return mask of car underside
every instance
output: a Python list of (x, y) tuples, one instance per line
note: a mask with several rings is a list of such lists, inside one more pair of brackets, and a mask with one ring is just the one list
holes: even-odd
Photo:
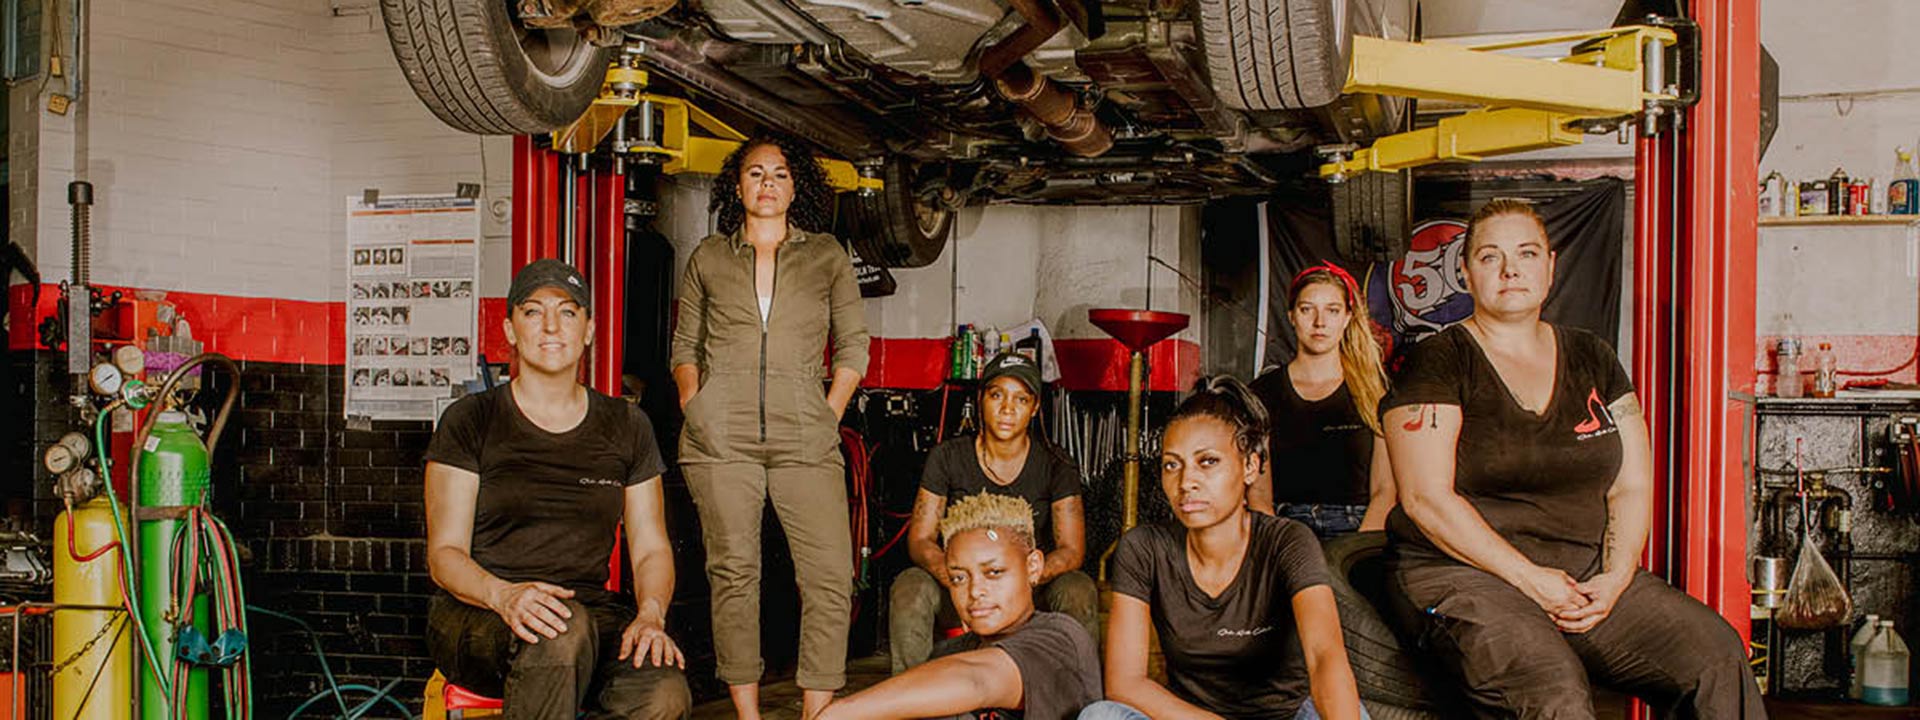
[[(1209, 3), (1016, 0), (1010, 10), (994, 0), (704, 0), (686, 3), (626, 31), (659, 74), (847, 158), (902, 156), (914, 160), (916, 190), (950, 204), (990, 201), (1091, 204), (1182, 202), (1269, 191), (1285, 178), (1301, 176), (1310, 147), (1363, 141), (1399, 128), (1405, 101), (1377, 96), (1340, 96), (1345, 66), (1317, 68), (1321, 78), (1259, 77), (1246, 81), (1209, 76), (1208, 38), (1199, 14), (1220, 11), (1231, 26), (1249, 12), (1302, 12), (1290, 25), (1283, 16), (1272, 32), (1332, 33), (1340, 44), (1354, 31), (1405, 39), (1412, 24), (1411, 0), (1364, 2), (1221, 0)], [(1245, 52), (1247, 35), (1219, 40), (1230, 58), (1234, 43), (1269, 73), (1307, 64), (1276, 46), (1260, 58)], [(1312, 29), (1301, 19), (1335, 5), (1344, 12), (1317, 14), (1342, 27)], [(1337, 61), (1340, 47), (1328, 47), (1326, 62)]]

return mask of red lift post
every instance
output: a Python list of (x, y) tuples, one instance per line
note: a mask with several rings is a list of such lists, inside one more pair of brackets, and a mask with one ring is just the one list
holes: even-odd
[[(620, 397), (623, 357), (625, 294), (624, 175), (601, 168), (577, 174), (571, 218), (574, 224), (573, 261), (593, 286), (594, 332), (586, 370), (588, 385), (605, 394)], [(571, 160), (554, 151), (536, 146), (528, 136), (514, 137), (511, 242), (512, 268), (514, 272), (537, 259), (561, 257), (562, 200), (560, 163)]]
[(1749, 586), (1746, 574), (1748, 419), (1754, 381), (1756, 203), (1759, 97), (1758, 0), (1696, 0), (1690, 4), (1699, 30), (1699, 102), (1685, 114), (1683, 131), (1640, 140), (1636, 161), (1634, 373), (1652, 433), (1655, 467), (1663, 483), (1656, 499), (1657, 522), (1646, 565), (1716, 610), (1745, 637), (1749, 634)]

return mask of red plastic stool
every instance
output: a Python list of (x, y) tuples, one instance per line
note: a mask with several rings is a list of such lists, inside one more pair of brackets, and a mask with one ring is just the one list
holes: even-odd
[(443, 704), (448, 720), (462, 720), (469, 711), (481, 710), (499, 712), (503, 705), (502, 699), (483, 696), (447, 682), (443, 689)]
[[(503, 700), (482, 695), (458, 686), (450, 682), (445, 682), (442, 691), (442, 701), (447, 720), (463, 720), (468, 711), (488, 711), (486, 715), (496, 714), (503, 708)], [(609, 562), (609, 577), (605, 587), (612, 592), (619, 592), (622, 577), (621, 568), (621, 533), (617, 528), (615, 546)]]

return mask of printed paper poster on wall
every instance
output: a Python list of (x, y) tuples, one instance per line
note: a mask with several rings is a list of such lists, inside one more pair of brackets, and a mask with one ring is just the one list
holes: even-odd
[(348, 300), (346, 317), (347, 369), (345, 415), (378, 420), (434, 420), (438, 401), (450, 397), (456, 388), (475, 376), (479, 215), (476, 200), (448, 195), (381, 196), (371, 205), (359, 196), (347, 199)]

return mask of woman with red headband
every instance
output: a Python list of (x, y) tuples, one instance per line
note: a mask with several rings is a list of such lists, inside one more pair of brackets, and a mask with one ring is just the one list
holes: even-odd
[(1322, 539), (1361, 530), (1381, 530), (1396, 498), (1393, 476), (1376, 410), (1387, 388), (1379, 346), (1373, 335), (1366, 302), (1355, 279), (1345, 270), (1330, 263), (1310, 267), (1297, 274), (1290, 285), (1288, 316), (1295, 332), (1297, 353), (1290, 363), (1263, 374), (1250, 385), (1270, 415), (1269, 461), (1249, 493), (1248, 504), (1255, 511), (1280, 514), (1306, 524)]

